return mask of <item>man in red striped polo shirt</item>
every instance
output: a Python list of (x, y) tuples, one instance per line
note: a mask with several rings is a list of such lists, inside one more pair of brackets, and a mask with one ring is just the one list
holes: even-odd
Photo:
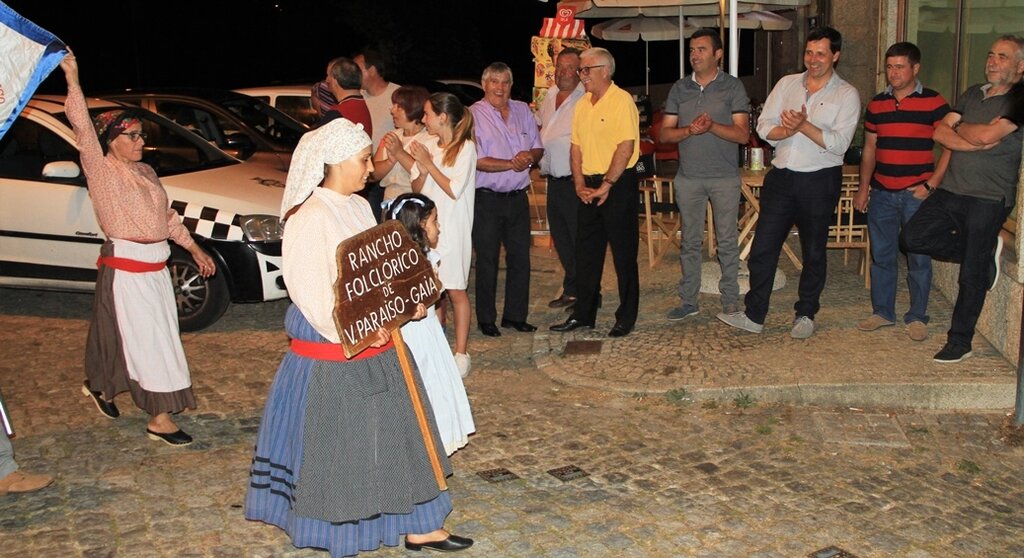
[[(860, 169), (860, 185), (854, 201), (855, 209), (867, 212), (872, 255), (871, 274), (872, 315), (857, 325), (861, 331), (871, 331), (895, 324), (895, 303), (898, 280), (899, 235), (902, 227), (907, 223), (930, 192), (942, 180), (949, 158), (949, 151), (944, 149), (936, 165), (934, 158), (933, 131), (951, 108), (938, 92), (923, 87), (918, 79), (921, 54), (917, 46), (908, 42), (898, 42), (888, 48), (885, 59), (885, 71), (888, 87), (868, 104), (865, 119), (864, 149)], [(922, 342), (928, 335), (927, 305), (932, 277), (931, 259), (928, 255), (907, 253), (908, 279), (910, 306), (903, 318), (909, 338)]]

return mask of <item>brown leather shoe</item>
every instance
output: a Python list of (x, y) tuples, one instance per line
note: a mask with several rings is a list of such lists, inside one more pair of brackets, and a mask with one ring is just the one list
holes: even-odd
[(50, 485), (54, 480), (52, 476), (48, 475), (23, 473), (21, 470), (16, 470), (0, 480), (0, 497), (9, 493), (25, 493), (37, 491)]

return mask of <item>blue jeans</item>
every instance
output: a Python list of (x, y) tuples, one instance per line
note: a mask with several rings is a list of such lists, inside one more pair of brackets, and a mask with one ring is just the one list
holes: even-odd
[[(871, 296), (873, 313), (890, 321), (895, 321), (895, 302), (898, 279), (899, 236), (901, 230), (916, 212), (923, 201), (915, 198), (910, 190), (889, 190), (873, 188), (870, 196), (868, 216), (868, 225), (871, 243)], [(927, 324), (929, 320), (927, 310), (932, 274), (931, 258), (925, 254), (907, 253), (908, 274), (907, 279), (911, 305), (903, 318), (905, 323), (917, 321)]]

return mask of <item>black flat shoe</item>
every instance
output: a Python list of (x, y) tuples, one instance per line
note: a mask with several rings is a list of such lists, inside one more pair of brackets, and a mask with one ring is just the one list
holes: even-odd
[(91, 398), (101, 414), (110, 419), (117, 419), (120, 415), (119, 411), (113, 401), (106, 401), (102, 399), (102, 393), (100, 392), (91, 391), (88, 381), (87, 379), (83, 384), (81, 392)]
[(154, 441), (162, 441), (172, 446), (185, 446), (190, 444), (193, 442), (193, 438), (182, 430), (178, 430), (172, 433), (161, 433), (155, 432), (147, 428), (146, 433), (148, 438)]
[(444, 552), (452, 552), (464, 550), (471, 547), (474, 542), (472, 539), (458, 536), (450, 533), (447, 538), (441, 541), (418, 543), (411, 543), (406, 537), (405, 548), (412, 551), (418, 551), (422, 549), (427, 549)]
[(497, 326), (493, 323), (482, 323), (478, 325), (480, 330), (485, 336), (494, 337), (500, 337), (501, 333)]
[(560, 308), (572, 305), (576, 300), (576, 296), (569, 296), (562, 294), (561, 296), (549, 302), (548, 305), (549, 308)]
[(608, 336), (615, 338), (620, 337), (624, 337), (630, 333), (632, 328), (617, 323), (613, 327), (609, 332)]
[(512, 328), (519, 332), (533, 332), (537, 330), (537, 327), (524, 321), (517, 321), (502, 319), (501, 324), (501, 328)]
[(585, 327), (590, 329), (594, 329), (594, 323), (586, 323), (571, 317), (563, 323), (550, 326), (549, 330), (557, 332), (568, 332)]

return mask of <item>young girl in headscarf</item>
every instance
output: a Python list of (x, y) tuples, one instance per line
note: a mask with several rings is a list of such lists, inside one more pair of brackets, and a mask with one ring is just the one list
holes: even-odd
[[(450, 455), (468, 443), (468, 436), (476, 430), (464, 385), (450, 347), (432, 305), (423, 319), (409, 321), (401, 327), (402, 335), (414, 358), (423, 380), (446, 453)], [(399, 220), (418, 243), (430, 262), (437, 268), (439, 256), (436, 250), (440, 231), (436, 206), (429, 198), (420, 194), (403, 194), (395, 199), (387, 217)]]
[[(276, 525), (287, 532), (295, 546), (327, 549), (333, 558), (397, 544), (403, 534), (407, 549), (462, 550), (474, 541), (447, 533), (442, 525), (453, 507), (443, 479), (452, 471), (440, 443), (430, 407), (415, 409), (389, 331), (378, 329), (373, 346), (350, 359), (345, 357), (333, 316), (337, 276), (336, 251), (340, 242), (376, 225), (368, 202), (358, 194), (373, 169), (369, 138), (361, 127), (339, 118), (302, 136), (293, 157), (280, 213), (287, 219), (283, 242), (283, 273), (293, 304), (286, 313), (285, 328), (292, 342), (272, 384), (259, 430), (245, 504), (245, 517)], [(427, 401), (419, 375), (412, 369), (418, 400)], [(426, 314), (421, 304), (416, 317)]]

